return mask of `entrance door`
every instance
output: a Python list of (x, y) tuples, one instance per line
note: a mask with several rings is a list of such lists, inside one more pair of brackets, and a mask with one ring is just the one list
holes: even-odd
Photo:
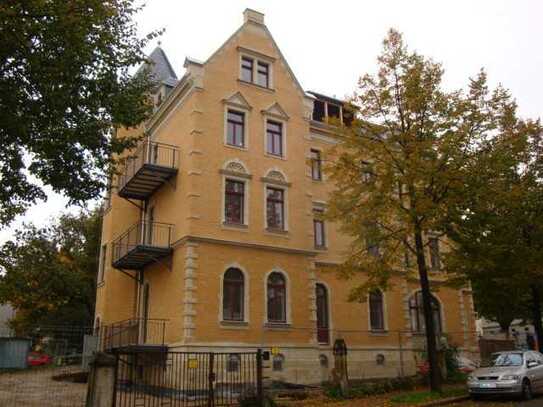
[(316, 294), (317, 316), (317, 338), (319, 343), (328, 344), (330, 339), (329, 338), (329, 310), (328, 297), (327, 290), (325, 286), (321, 284), (316, 284)]

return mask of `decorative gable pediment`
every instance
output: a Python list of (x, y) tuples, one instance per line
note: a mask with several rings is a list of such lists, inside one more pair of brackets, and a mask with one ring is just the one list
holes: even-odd
[(280, 105), (276, 102), (266, 109), (261, 111), (263, 114), (283, 120), (288, 120), (289, 118), (288, 114), (285, 111)]
[(228, 105), (231, 106), (247, 110), (251, 110), (252, 108), (245, 97), (242, 94), (242, 93), (238, 91), (229, 97), (225, 99), (223, 99), (223, 102)]
[(227, 161), (219, 172), (224, 175), (238, 177), (242, 178), (251, 179), (252, 177), (243, 163), (237, 159)]

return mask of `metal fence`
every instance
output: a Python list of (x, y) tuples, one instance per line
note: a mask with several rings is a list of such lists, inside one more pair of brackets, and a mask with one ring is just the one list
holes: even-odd
[(116, 407), (128, 407), (169, 406), (173, 407), (196, 406), (227, 406), (238, 405), (240, 400), (250, 398), (257, 402), (262, 401), (262, 355), (261, 351), (253, 352), (224, 353), (208, 352), (139, 352), (121, 351), (117, 353)]
[(42, 407), (63, 406), (84, 406), (86, 394), (86, 374), (81, 367), (84, 339), (85, 335), (91, 334), (91, 329), (87, 327), (61, 326), (35, 326), (16, 333), (18, 337), (25, 338), (29, 346), (28, 352), (25, 363), (18, 369), (0, 369), (0, 406), (4, 407), (19, 406), (38, 406)]

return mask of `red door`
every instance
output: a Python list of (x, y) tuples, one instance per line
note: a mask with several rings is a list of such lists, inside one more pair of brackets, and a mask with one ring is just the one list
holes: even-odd
[(330, 339), (329, 338), (329, 314), (328, 297), (327, 290), (325, 286), (321, 284), (316, 284), (316, 294), (317, 316), (317, 338), (319, 343), (328, 344)]

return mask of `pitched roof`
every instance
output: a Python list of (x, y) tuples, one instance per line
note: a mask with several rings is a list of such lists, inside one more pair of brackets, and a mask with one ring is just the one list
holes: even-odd
[(145, 66), (151, 65), (151, 74), (152, 78), (156, 81), (173, 87), (177, 84), (178, 80), (177, 76), (164, 51), (160, 46), (157, 46), (148, 57), (148, 61), (139, 68), (138, 71), (139, 72), (144, 69)]

